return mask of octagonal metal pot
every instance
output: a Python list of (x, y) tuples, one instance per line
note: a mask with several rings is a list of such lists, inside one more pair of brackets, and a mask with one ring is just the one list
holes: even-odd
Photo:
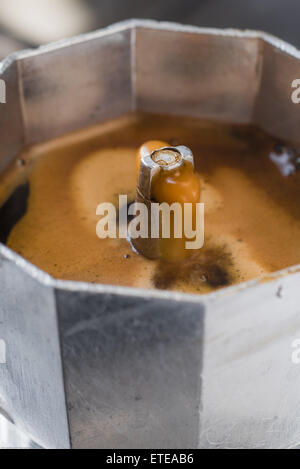
[[(300, 368), (291, 361), (293, 340), (300, 338), (300, 266), (278, 273), (264, 282), (254, 281), (202, 296), (55, 280), (1, 244), (0, 249), (0, 336), (6, 343), (6, 363), (0, 363), (0, 446), (64, 448), (296, 448), (300, 442)], [(300, 108), (291, 102), (291, 82), (300, 77), (300, 53), (284, 42), (260, 32), (209, 29), (146, 21), (133, 20), (114, 25), (106, 29), (8, 57), (0, 66), (0, 77), (6, 83), (6, 104), (0, 104), (0, 171), (4, 170), (23, 147), (136, 110), (186, 115), (226, 122), (253, 123), (276, 136), (300, 143)]]

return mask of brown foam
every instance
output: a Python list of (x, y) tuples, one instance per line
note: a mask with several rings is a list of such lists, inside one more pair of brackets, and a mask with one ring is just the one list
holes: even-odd
[[(19, 156), (27, 162), (23, 170), (11, 168), (1, 180), (0, 196), (4, 199), (12, 188), (12, 180), (19, 181), (21, 171), (29, 177), (30, 191), (27, 213), (13, 229), (7, 245), (56, 278), (132, 286), (177, 289), (183, 291), (202, 293), (246, 280), (300, 263), (300, 194), (299, 173), (285, 179), (268, 157), (275, 140), (249, 127), (215, 124), (194, 119), (155, 115), (130, 115), (33, 148)], [(136, 150), (144, 142), (152, 139), (167, 141), (173, 144), (183, 144), (191, 148), (194, 154), (197, 168), (201, 175), (202, 199), (205, 203), (205, 247), (176, 268), (177, 274), (173, 274), (175, 265), (147, 260), (133, 252), (126, 239), (99, 239), (96, 235), (96, 206), (102, 202), (118, 202), (118, 194), (128, 194), (129, 201), (134, 198), (136, 178)]]

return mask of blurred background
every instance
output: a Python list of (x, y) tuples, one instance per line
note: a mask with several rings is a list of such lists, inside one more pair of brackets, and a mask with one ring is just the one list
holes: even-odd
[(263, 30), (274, 34), (300, 48), (300, 0), (4, 0), (0, 0), (0, 59), (12, 52), (25, 47), (34, 47), (55, 40), (96, 29), (124, 19), (133, 18), (148, 18), (160, 20), (173, 21), (200, 26), (244, 28)]

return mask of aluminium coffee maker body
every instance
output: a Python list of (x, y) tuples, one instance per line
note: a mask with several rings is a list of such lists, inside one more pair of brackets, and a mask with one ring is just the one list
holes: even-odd
[[(0, 364), (0, 446), (64, 448), (296, 448), (300, 443), (300, 366), (292, 362), (292, 345), (300, 336), (300, 267), (295, 267), (275, 275), (266, 282), (253, 281), (202, 296), (55, 280), (1, 244), (0, 249), (0, 337), (6, 344), (6, 362)], [(168, 113), (236, 123), (254, 123), (275, 136), (300, 143), (300, 108), (291, 101), (292, 81), (300, 77), (300, 54), (291, 46), (263, 33), (205, 29), (174, 24), (133, 20), (96, 32), (31, 51), (20, 52), (6, 59), (0, 67), (0, 78), (6, 83), (6, 104), (0, 104), (0, 171), (4, 170), (22, 148), (135, 110)]]

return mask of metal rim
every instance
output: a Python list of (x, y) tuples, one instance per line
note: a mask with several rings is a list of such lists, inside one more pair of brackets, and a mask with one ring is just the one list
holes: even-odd
[[(0, 243), (0, 255), (5, 260), (12, 262), (19, 268), (42, 284), (60, 290), (77, 291), (95, 293), (124, 295), (151, 298), (155, 297), (180, 301), (190, 301), (200, 303), (209, 302), (223, 298), (229, 294), (233, 294), (244, 290), (250, 287), (259, 286), (266, 278), (273, 282), (282, 277), (300, 272), (300, 264), (271, 274), (232, 286), (223, 288), (217, 291), (200, 295), (150, 289), (144, 289), (132, 287), (126, 287), (114, 285), (96, 284), (85, 282), (62, 280), (55, 279), (4, 245)], [(0, 79), (3, 72), (14, 62), (30, 57), (55, 50), (60, 48), (69, 47), (79, 43), (130, 29), (140, 28), (179, 32), (203, 34), (236, 38), (259, 39), (271, 45), (276, 49), (295, 58), (300, 60), (300, 50), (286, 42), (268, 33), (254, 30), (222, 29), (183, 25), (177, 23), (148, 20), (132, 19), (119, 22), (93, 32), (54, 42), (35, 49), (28, 49), (11, 54), (0, 62)]]

